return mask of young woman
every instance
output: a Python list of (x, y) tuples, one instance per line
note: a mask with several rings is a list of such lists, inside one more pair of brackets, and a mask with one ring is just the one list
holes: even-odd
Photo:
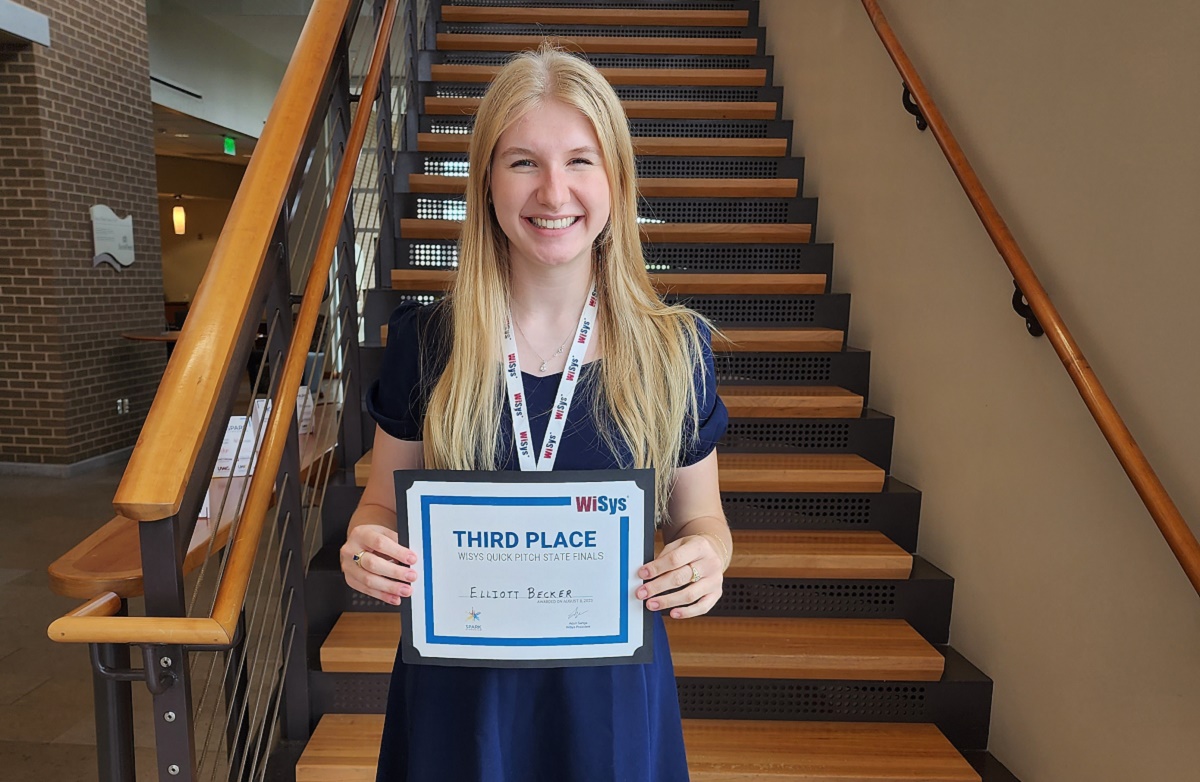
[(638, 595), (653, 613), (655, 659), (651, 664), (519, 669), (404, 666), (398, 658), (392, 679), (377, 779), (392, 782), (676, 782), (688, 779), (675, 684), (661, 612), (679, 620), (707, 613), (720, 596), (732, 543), (720, 504), (715, 444), (725, 430), (728, 415), (716, 393), (709, 329), (693, 312), (661, 302), (646, 273), (636, 218), (637, 196), (633, 148), (618, 96), (592, 66), (564, 52), (547, 48), (517, 56), (500, 71), (479, 108), (470, 145), (466, 216), (459, 245), (459, 267), (450, 295), (438, 305), (401, 307), (391, 316), (385, 362), (367, 401), (378, 426), (370, 478), (341, 550), (342, 570), (352, 588), (395, 605), (411, 595), (416, 555), (397, 543), (393, 472), (402, 468), (531, 470), (537, 462), (517, 448), (503, 356), (516, 352), (533, 444), (542, 443), (584, 309), (595, 290), (597, 312), (552, 469), (655, 468), (659, 519), (666, 544), (660, 555), (640, 569)]

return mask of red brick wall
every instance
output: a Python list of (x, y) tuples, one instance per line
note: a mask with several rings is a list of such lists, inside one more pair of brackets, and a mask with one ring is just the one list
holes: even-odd
[[(161, 329), (164, 323), (145, 9), (143, 0), (17, 0), (50, 19), (51, 45), (0, 48), (0, 462), (69, 464), (133, 445), (166, 360), (163, 346), (121, 339), (122, 331)], [(106, 203), (121, 217), (133, 213), (136, 262), (119, 273), (109, 265), (94, 266), (89, 207)], [(129, 398), (130, 414), (117, 416), (116, 399)]]

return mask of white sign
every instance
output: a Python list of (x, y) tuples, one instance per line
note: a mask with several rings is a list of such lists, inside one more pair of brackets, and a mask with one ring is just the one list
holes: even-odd
[(652, 482), (632, 471), (460, 473), (449, 480), (438, 480), (451, 473), (398, 471), (396, 475), (401, 509), (401, 542), (417, 553), (419, 574), (411, 599), (403, 602), (405, 661), (452, 665), (570, 665), (648, 661), (652, 655), (649, 616), (635, 593), (642, 582), (636, 573), (652, 552)]
[(257, 439), (253, 422), (246, 416), (231, 416), (222, 442), (213, 472), (213, 478), (226, 478), (252, 475), (257, 457)]
[(103, 263), (108, 263), (118, 271), (131, 265), (134, 261), (133, 218), (131, 214), (121, 220), (107, 205), (94, 205), (90, 210), (93, 232), (94, 250), (93, 267)]
[[(314, 402), (310, 389), (306, 386), (300, 386), (297, 393), (296, 414), (298, 421), (298, 433), (303, 435), (312, 433), (314, 428)], [(255, 399), (252, 414), (252, 424), (257, 432), (264, 432), (272, 410), (272, 401), (267, 399)]]

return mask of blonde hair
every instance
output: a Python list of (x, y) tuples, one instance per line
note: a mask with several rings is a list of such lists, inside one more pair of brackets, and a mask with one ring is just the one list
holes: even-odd
[(698, 417), (695, 374), (701, 351), (696, 314), (684, 307), (663, 304), (647, 275), (638, 226), (635, 159), (627, 119), (616, 93), (595, 68), (579, 58), (544, 44), (538, 51), (518, 54), (498, 72), (477, 112), (469, 150), (470, 167), (466, 192), (466, 216), (459, 242), (459, 268), (446, 302), (451, 325), (449, 359), (430, 396), (423, 434), (426, 467), (433, 469), (495, 469), (498, 463), (498, 436), (505, 396), (500, 340), (509, 305), (509, 245), (489, 202), (491, 160), (502, 132), (546, 101), (556, 101), (581, 111), (594, 127), (610, 186), (611, 217), (593, 249), (593, 274), (599, 293), (598, 325), (603, 351), (593, 408), (606, 446), (614, 453), (620, 452), (606, 422), (612, 422), (633, 457), (627, 468), (655, 468), (658, 518), (663, 521), (674, 470), (685, 447), (695, 440)]

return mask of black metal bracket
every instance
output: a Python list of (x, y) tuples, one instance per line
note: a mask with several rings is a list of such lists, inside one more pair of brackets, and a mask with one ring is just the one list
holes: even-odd
[(1044, 330), (1026, 299), (1018, 284), (1014, 280), (1014, 292), (1012, 300), (1012, 306), (1015, 312), (1020, 316), (1025, 319), (1027, 329), (1030, 334), (1035, 337), (1040, 337), (1044, 335)]
[(911, 92), (905, 83), (903, 87), (902, 102), (904, 109), (915, 117), (917, 129), (923, 133), (928, 127), (928, 123), (923, 114), (920, 108), (914, 100)]
[[(129, 682), (144, 681), (151, 693), (157, 695), (167, 691), (178, 678), (174, 671), (175, 666), (170, 663), (162, 664), (162, 646), (157, 644), (141, 644), (143, 659), (143, 667), (126, 669), (110, 667), (102, 661), (100, 651), (103, 644), (92, 643), (88, 645), (93, 669), (100, 676), (108, 680)], [(216, 645), (191, 645), (184, 647), (188, 652), (227, 651), (237, 647), (243, 641), (243, 629), (240, 623), (235, 632), (235, 636), (231, 643)]]

